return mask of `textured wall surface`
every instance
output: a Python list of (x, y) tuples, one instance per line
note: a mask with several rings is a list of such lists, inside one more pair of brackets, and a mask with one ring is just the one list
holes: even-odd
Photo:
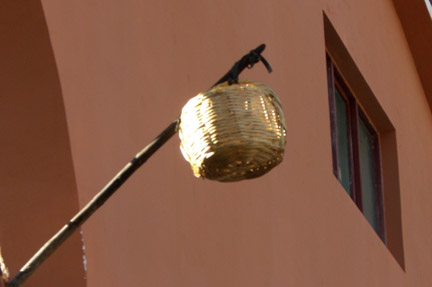
[[(17, 75), (4, 72), (0, 81), (17, 83), (6, 90), (24, 89), (12, 99), (19, 102), (11, 108), (2, 107), (0, 124), (12, 135), (32, 124), (31, 135), (11, 137), (1, 145), (9, 149), (20, 148), (15, 154), (3, 149), (4, 157), (21, 161), (13, 178), (8, 174), (2, 178), (2, 198), (0, 243), (7, 261), (15, 272), (28, 253), (17, 249), (26, 241), (25, 250), (41, 245), (40, 238), (48, 238), (77, 208), (77, 199), (81, 208), (144, 146), (177, 117), (189, 98), (210, 87), (245, 53), (262, 43), (268, 44), (264, 55), (275, 71), (269, 75), (261, 63), (242, 74), (242, 78), (260, 81), (272, 87), (281, 99), (286, 118), (287, 142), (284, 162), (264, 177), (237, 183), (221, 183), (195, 179), (180, 152), (178, 136), (171, 140), (134, 175), (111, 200), (83, 226), (83, 236), (87, 263), (86, 280), (87, 287), (137, 286), (432, 286), (432, 225), (432, 192), (432, 115), (404, 31), (392, 1), (359, 1), (337, 0), (305, 1), (210, 1), (189, 0), (185, 1), (63, 1), (43, 0), (38, 15), (42, 31), (20, 47), (28, 52), (14, 50), (15, 60), (8, 63)], [(326, 14), (376, 98), (395, 128), (398, 155), (404, 255), (404, 269), (383, 243), (333, 175), (328, 101), (323, 13)], [(59, 284), (71, 275), (77, 282), (72, 286), (83, 286), (80, 241), (77, 235), (44, 268), (48, 271), (38, 273), (34, 286), (44, 286), (50, 276)], [(19, 215), (11, 214), (29, 190), (36, 191), (27, 205), (19, 207)], [(28, 162), (25, 148), (38, 147), (36, 158)], [(28, 77), (19, 78), (27, 63), (35, 68)], [(34, 54), (33, 43), (45, 44), (44, 53)], [(50, 168), (56, 174), (46, 179), (37, 173)], [(31, 21), (18, 13), (9, 21)], [(31, 172), (24, 178), (20, 169), (32, 165)], [(20, 217), (25, 211), (25, 218), (34, 216), (35, 223)], [(8, 197), (7, 210), (3, 210), (5, 193)], [(13, 30), (11, 37), (21, 35), (23, 31)], [(43, 107), (37, 114), (31, 113), (39, 104)], [(30, 53), (26, 61), (20, 57), (21, 53)], [(13, 246), (10, 238), (20, 238)], [(21, 184), (19, 193), (11, 192)], [(2, 101), (9, 93), (0, 93)]]
[[(78, 209), (78, 197), (75, 180), (67, 125), (62, 93), (56, 65), (43, 9), (39, 1), (16, 2), (8, 1), (0, 1), (0, 161), (0, 243), (4, 259), (12, 276), (16, 274), (20, 268)], [(82, 253), (80, 236), (76, 234), (49, 259), (27, 283), (27, 286), (85, 286), (84, 271), (82, 264)]]

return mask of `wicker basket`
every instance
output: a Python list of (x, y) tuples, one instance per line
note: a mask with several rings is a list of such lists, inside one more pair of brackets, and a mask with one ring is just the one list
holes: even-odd
[(180, 128), (181, 150), (186, 160), (190, 163), (195, 176), (225, 182), (230, 182), (253, 178), (263, 175), (282, 161), (286, 139), (285, 122), (279, 99), (270, 88), (260, 83), (248, 81), (241, 81), (237, 84), (229, 85), (225, 83), (218, 85), (207, 92), (199, 94), (188, 102), (182, 110)]

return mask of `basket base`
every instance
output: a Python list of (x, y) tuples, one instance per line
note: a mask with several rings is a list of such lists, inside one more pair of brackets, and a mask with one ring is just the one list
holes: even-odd
[(270, 157), (265, 154), (269, 152), (269, 148), (252, 149), (247, 149), (230, 146), (229, 147), (225, 147), (203, 161), (201, 165), (198, 169), (199, 177), (201, 177), (222, 182), (232, 182), (260, 177), (279, 164), (283, 159), (282, 154), (278, 157), (270, 161), (266, 160)]

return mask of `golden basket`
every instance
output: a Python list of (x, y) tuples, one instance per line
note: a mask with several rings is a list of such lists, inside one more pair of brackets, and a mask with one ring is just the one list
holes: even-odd
[(282, 161), (286, 139), (286, 130), (284, 117), (279, 99), (272, 89), (260, 83), (248, 81), (239, 81), (239, 83), (231, 85), (223, 83), (189, 100), (182, 110), (179, 134), (181, 141), (181, 150), (186, 160), (190, 163), (195, 176), (225, 182), (236, 181), (253, 178), (263, 175)]

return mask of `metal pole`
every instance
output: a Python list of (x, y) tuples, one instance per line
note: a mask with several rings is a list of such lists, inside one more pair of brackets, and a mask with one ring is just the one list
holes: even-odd
[(12, 287), (17, 287), (24, 283), (45, 260), (91, 216), (99, 207), (103, 205), (120, 186), (141, 166), (165, 143), (177, 132), (179, 124), (179, 119), (176, 119), (156, 138), (133, 158), (84, 208), (83, 208), (62, 228), (48, 241), (42, 247), (21, 269), (19, 272), (7, 286)]

